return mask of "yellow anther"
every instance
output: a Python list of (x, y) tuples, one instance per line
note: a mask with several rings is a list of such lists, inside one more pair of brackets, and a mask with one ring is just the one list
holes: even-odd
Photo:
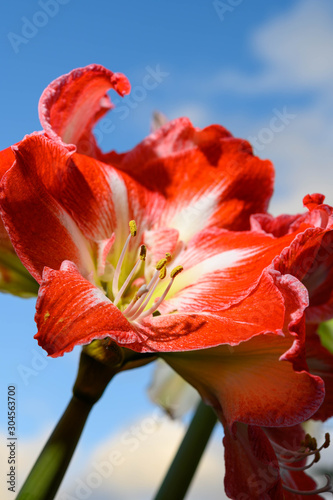
[(172, 255), (171, 254), (167, 252), (165, 255), (168, 263), (172, 260)]
[(182, 272), (183, 268), (183, 266), (179, 265), (181, 266), (176, 266), (171, 272), (170, 274), (171, 278), (175, 278), (178, 274)]
[(159, 276), (160, 279), (164, 279), (166, 276), (166, 268), (167, 267), (163, 266), (160, 271)]
[(137, 231), (137, 227), (135, 221), (133, 220), (132, 219), (129, 223), (129, 227), (131, 236), (136, 236)]
[(145, 261), (146, 255), (146, 247), (145, 245), (141, 245), (140, 252), (140, 259), (143, 261)]
[(156, 270), (161, 270), (163, 266), (164, 267), (167, 263), (167, 259), (165, 258), (161, 259), (156, 265)]

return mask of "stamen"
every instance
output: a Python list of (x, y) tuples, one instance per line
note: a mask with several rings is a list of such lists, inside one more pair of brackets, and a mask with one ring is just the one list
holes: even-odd
[(317, 448), (317, 441), (308, 434), (305, 437), (304, 441), (301, 442), (302, 448), (296, 451), (290, 450), (283, 447), (276, 443), (271, 443), (277, 455), (277, 458), (285, 463), (292, 463), (300, 461), (310, 456), (315, 455), (318, 461), (320, 457), (320, 453), (319, 453), (322, 449), (327, 448), (330, 444), (330, 437), (329, 433), (325, 433), (325, 440), (321, 447)]
[[(318, 448), (316, 439), (308, 434), (306, 434), (304, 439), (301, 443), (301, 448), (298, 450), (289, 450), (278, 444), (271, 441), (271, 443), (278, 459), (280, 468), (291, 471), (304, 471), (312, 467), (312, 465), (320, 460), (320, 452), (323, 448), (327, 448), (330, 443), (330, 438), (329, 433), (325, 433), (325, 442)], [(302, 495), (307, 496), (314, 495), (325, 492), (329, 492), (333, 493), (333, 487), (331, 479), (329, 475), (326, 475), (327, 484), (320, 488), (309, 491), (300, 491), (292, 488), (282, 483), (282, 487), (287, 491), (296, 495)], [(296, 467), (289, 465), (304, 460), (310, 456), (314, 456), (313, 460), (307, 465)]]
[(312, 467), (313, 464), (318, 462), (319, 460), (317, 454), (310, 464), (306, 465), (302, 467), (294, 467), (281, 463), (279, 464), (280, 468), (282, 468), (286, 470), (297, 471), (303, 471)]
[[(132, 316), (137, 312), (145, 298), (145, 297), (140, 296), (139, 300), (134, 298), (127, 308), (123, 311), (123, 313), (127, 318), (128, 319), (132, 319)], [(147, 286), (145, 285), (147, 289), (147, 294), (151, 289), (156, 283), (158, 279), (159, 275), (159, 272), (160, 271), (156, 270), (150, 282)]]
[(165, 278), (166, 276), (166, 268), (164, 265), (160, 271), (159, 275), (159, 279), (161, 279), (161, 280)]
[(182, 272), (183, 268), (184, 267), (180, 265), (178, 266), (177, 266), (172, 270), (170, 274), (171, 278), (175, 278), (176, 276)]
[(131, 280), (134, 276), (136, 272), (138, 267), (145, 258), (146, 254), (146, 247), (142, 244), (140, 251), (140, 256), (121, 288), (115, 297), (113, 302), (115, 306), (117, 305), (122, 296)]
[(114, 275), (112, 285), (112, 292), (114, 297), (116, 297), (118, 293), (118, 286), (121, 269), (124, 258), (124, 256), (128, 247), (128, 246), (132, 236), (133, 238), (136, 234), (136, 230), (137, 230), (135, 221), (133, 220), (129, 222), (130, 233), (125, 243), (118, 261)]
[[(156, 277), (156, 273), (155, 275), (148, 286), (149, 290), (149, 293), (144, 297), (138, 301), (137, 306), (128, 319), (132, 321), (139, 317), (149, 302), (158, 284), (159, 272)], [(151, 287), (150, 286), (154, 279), (154, 282)]]
[(168, 263), (172, 260), (172, 256), (168, 251), (165, 255)]
[(157, 263), (155, 267), (157, 270), (161, 270), (163, 266), (164, 267), (167, 263), (167, 259), (165, 258), (162, 259)]
[[(133, 307), (141, 297), (148, 293), (149, 291), (148, 287), (144, 284), (138, 290), (130, 303), (123, 312), (126, 317), (129, 317), (129, 314)], [(132, 314), (134, 313), (132, 310)]]
[(131, 220), (129, 223), (130, 232), (132, 237), (136, 236), (137, 232), (137, 228), (136, 223), (134, 220)]
[(149, 315), (154, 313), (158, 308), (161, 303), (163, 302), (171, 287), (176, 276), (183, 270), (183, 266), (178, 266), (172, 270), (170, 274), (171, 278), (164, 292), (161, 297), (157, 300), (157, 302), (141, 315), (140, 318), (141, 319)]
[(140, 252), (140, 258), (143, 262), (144, 260), (145, 262), (147, 250), (145, 245), (141, 245)]
[(306, 491), (296, 490), (287, 486), (288, 485), (282, 484), (283, 488), (287, 491), (296, 495), (302, 495), (306, 496), (315, 495), (320, 493), (329, 492), (333, 493), (333, 487), (331, 479), (329, 475), (325, 474), (326, 480), (327, 481), (325, 486), (310, 491)]

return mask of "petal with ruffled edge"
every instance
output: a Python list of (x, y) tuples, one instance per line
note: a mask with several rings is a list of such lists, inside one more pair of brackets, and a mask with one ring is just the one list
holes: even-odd
[(73, 144), (77, 147), (78, 152), (92, 156), (97, 156), (101, 155), (92, 132), (93, 126), (106, 112), (110, 110), (113, 106), (106, 92), (113, 88), (121, 97), (130, 92), (130, 83), (122, 73), (114, 73), (99, 65), (93, 64), (82, 68), (78, 68), (54, 80), (44, 91), (39, 102), (39, 115), (41, 124), (46, 134), (53, 140), (60, 143)]
[(309, 307), (306, 313), (308, 322), (317, 323), (330, 319), (333, 314), (333, 230), (328, 230), (320, 228), (309, 228), (302, 233), (296, 236), (293, 242), (274, 260), (274, 267), (283, 274), (291, 274), (299, 279), (306, 287), (308, 291), (310, 300)]
[[(305, 288), (299, 288), (299, 282), (290, 276), (273, 276), (285, 303), (284, 314), (276, 308), (278, 303), (282, 307), (281, 300), (268, 296), (266, 287), (262, 288), (262, 295), (258, 294), (265, 302), (261, 305), (249, 296), (244, 302), (244, 314), (238, 314), (238, 305), (223, 313), (233, 314), (233, 325), (220, 327), (207, 321), (207, 329), (202, 325), (198, 330), (202, 335), (201, 345), (208, 346), (214, 336), (216, 340), (220, 337), (220, 345), (226, 340), (229, 345), (223, 345), (210, 349), (172, 354), (164, 354), (165, 360), (184, 378), (199, 391), (204, 400), (216, 408), (217, 412), (222, 413), (230, 427), (235, 421), (257, 425), (274, 426), (294, 425), (311, 417), (322, 403), (324, 396), (324, 385), (321, 379), (308, 373), (304, 357), (304, 310), (307, 304)], [(190, 349), (184, 334), (182, 339), (173, 339), (178, 348)], [(200, 336), (197, 340), (196, 331), (189, 336), (188, 341), (195, 339), (191, 349), (199, 348)], [(157, 330), (155, 337), (150, 339), (151, 344), (156, 339), (156, 350), (163, 348), (157, 345)], [(179, 324), (179, 334), (186, 325)], [(264, 314), (263, 326), (257, 324), (261, 319)], [(163, 317), (156, 317), (153, 321), (161, 321)], [(170, 315), (167, 319), (179, 315)]]
[(254, 231), (269, 234), (279, 239), (284, 238), (288, 235), (295, 235), (294, 241), (284, 249), (280, 256), (276, 257), (274, 264), (276, 269), (285, 274), (291, 274), (297, 277), (308, 289), (310, 301), (309, 307), (306, 313), (308, 322), (319, 323), (330, 319), (333, 315), (333, 207), (323, 204), (324, 196), (319, 194), (305, 196), (303, 203), (310, 211), (304, 214), (293, 216), (284, 215), (274, 218), (267, 214), (255, 215), (251, 217), (251, 227)]
[(305, 421), (313, 415), (322, 403), (325, 393), (324, 384), (320, 377), (311, 375), (305, 371), (296, 372), (290, 363), (280, 360), (284, 352), (290, 347), (290, 343), (272, 335), (267, 334), (256, 337), (233, 348), (222, 346), (210, 349), (184, 353), (166, 354), (163, 357), (180, 375), (196, 388), (206, 402), (215, 408), (220, 417), (224, 415), (230, 428), (236, 422), (240, 422), (263, 426), (288, 426)]
[[(222, 412), (230, 426), (236, 421), (268, 426), (281, 425), (291, 425), (307, 419), (317, 410), (324, 396), (323, 384), (320, 378), (310, 375), (306, 371), (295, 372), (291, 362), (296, 366), (302, 365), (302, 337), (296, 331), (306, 304), (300, 304), (300, 299), (295, 292), (293, 283), (288, 283), (285, 277), (281, 278), (280, 294), (284, 293), (285, 310), (277, 311), (277, 304), (282, 308), (281, 300), (267, 298), (267, 288), (263, 287), (261, 297), (266, 296), (267, 304), (262, 305), (262, 311), (267, 310), (264, 320), (257, 303), (253, 302), (252, 309), (245, 304), (242, 316), (237, 309), (228, 329), (223, 321), (214, 322), (202, 315), (184, 315), (180, 322), (177, 314), (154, 318), (143, 324), (130, 324), (118, 309), (104, 296), (103, 292), (83, 278), (72, 263), (64, 263), (60, 271), (46, 270), (40, 291), (36, 319), (39, 330), (37, 337), (40, 344), (53, 356), (61, 355), (78, 344), (85, 344), (96, 338), (110, 337), (120, 344), (137, 351), (148, 352), (179, 351), (164, 355), (167, 362), (196, 388), (205, 400)], [(233, 343), (234, 347), (230, 345), (220, 345), (213, 349), (196, 350), (226, 342)], [(288, 352), (290, 362), (278, 360)], [(264, 321), (266, 325), (255, 324), (254, 315), (257, 321)], [(271, 302), (271, 309), (266, 307)]]
[(216, 125), (201, 130), (193, 127), (189, 120), (182, 118), (168, 123), (150, 136), (131, 151), (117, 156), (114, 152), (105, 157), (106, 161), (127, 172), (150, 190), (159, 193), (165, 201), (162, 216), (162, 224), (179, 230), (181, 239), (186, 242), (197, 232), (203, 228), (213, 226), (236, 230), (249, 229), (249, 218), (252, 213), (265, 211), (272, 192), (274, 174), (272, 164), (254, 157), (250, 145), (245, 141), (233, 138), (227, 130)]
[(59, 271), (45, 268), (36, 306), (36, 314), (35, 319), (39, 330), (36, 336), (39, 344), (47, 351), (50, 356), (57, 357), (73, 349), (75, 345), (89, 344), (92, 340), (108, 337), (114, 338), (118, 344), (131, 346), (137, 339), (137, 335), (131, 324), (127, 321), (123, 315), (104, 294), (101, 290), (82, 277), (75, 265), (71, 262), (64, 261)]
[[(202, 231), (195, 235), (183, 250), (179, 252), (169, 265), (173, 266), (182, 265), (184, 270), (176, 279), (166, 299), (159, 308), (161, 313), (176, 311), (181, 312), (218, 311), (229, 307), (245, 298), (257, 285), (262, 272), (284, 248), (292, 242), (294, 235), (287, 235), (282, 238), (274, 238), (270, 235), (251, 232), (231, 232), (216, 228), (211, 228)], [(161, 294), (164, 286), (162, 282), (157, 289), (156, 295)]]
[(59, 164), (63, 164), (70, 156), (67, 150), (58, 146), (39, 134), (29, 137), (14, 148), (16, 158), (15, 165), (2, 177), (0, 198), (1, 202), (1, 212), (4, 223), (16, 251), (22, 262), (35, 279), (39, 282), (45, 265), (51, 266), (55, 269), (59, 268), (63, 260), (69, 258), (77, 264), (83, 274), (88, 275), (94, 268), (89, 249), (88, 243), (71, 217), (49, 193), (45, 188), (39, 176), (40, 164), (46, 165), (50, 171)]
[[(262, 278), (257, 288), (249, 297), (230, 309), (214, 314), (208, 313), (170, 314), (154, 317), (150, 316), (139, 322), (132, 323), (137, 335), (135, 343), (131, 339), (131, 348), (140, 352), (169, 352), (202, 349), (223, 344), (236, 345), (261, 333), (272, 332), (279, 336), (284, 334), (286, 318), (290, 319), (290, 308), (294, 308), (293, 313), (299, 319), (297, 314), (301, 315), (307, 304), (306, 295), (302, 296), (303, 290), (294, 290), (296, 284), (290, 284), (285, 277), (280, 280), (276, 275), (271, 276), (267, 271)], [(52, 280), (48, 279), (48, 286), (43, 286), (44, 302), (52, 301), (56, 294), (56, 286), (51, 288)], [(60, 273), (51, 275), (56, 282), (61, 281), (65, 275), (66, 268)], [(82, 342), (89, 331), (83, 330), (81, 334)], [(122, 343), (125, 341), (120, 337), (111, 337), (118, 342)], [(84, 278), (78, 274), (77, 280), (82, 279), (85, 284)], [(50, 335), (48, 330), (45, 335)], [(86, 304), (87, 310), (90, 304)], [(71, 282), (68, 278), (67, 283)]]

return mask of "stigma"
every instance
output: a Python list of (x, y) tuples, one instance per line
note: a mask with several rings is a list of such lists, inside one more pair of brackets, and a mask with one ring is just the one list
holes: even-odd
[[(171, 253), (166, 253), (164, 257), (155, 266), (155, 270), (150, 281), (142, 285), (135, 293), (131, 301), (122, 312), (128, 321), (134, 321), (139, 322), (146, 317), (151, 315), (158, 310), (159, 307), (165, 299), (176, 277), (184, 268), (179, 265), (175, 267), (169, 272), (168, 266), (172, 260)], [(124, 282), (119, 289), (119, 284), (121, 272), (125, 258), (131, 239), (135, 237), (137, 233), (137, 227), (135, 221), (131, 220), (129, 223), (129, 234), (122, 250), (113, 275), (112, 286), (113, 303), (116, 307), (120, 303), (128, 287), (133, 281), (139, 271), (141, 266), (145, 264), (147, 249), (145, 245), (140, 246), (139, 256)], [(154, 293), (161, 283), (167, 277), (169, 278), (167, 283), (161, 296), (151, 304)]]

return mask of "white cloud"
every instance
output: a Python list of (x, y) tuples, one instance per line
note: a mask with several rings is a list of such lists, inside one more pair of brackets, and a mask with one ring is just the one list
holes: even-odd
[(262, 64), (262, 69), (252, 76), (235, 70), (222, 71), (217, 77), (213, 84), (216, 89), (231, 89), (235, 92), (248, 93), (259, 93), (272, 91), (309, 89), (325, 87), (329, 89), (333, 75), (333, 59), (331, 55), (331, 48), (333, 44), (333, 10), (332, 3), (327, 0), (308, 0), (300, 1), (290, 10), (271, 20), (254, 32), (249, 42), (254, 58)]
[[(71, 477), (57, 495), (57, 500), (76, 500), (80, 499), (105, 500), (112, 498), (119, 500), (126, 500), (130, 498), (137, 500), (146, 500), (153, 497), (168, 469), (169, 465), (177, 450), (185, 431), (184, 425), (178, 421), (172, 421), (157, 410), (148, 415), (144, 416), (122, 431), (108, 438), (103, 445), (99, 446), (86, 464), (81, 473)], [(201, 500), (206, 497), (212, 500), (221, 500), (225, 498), (223, 483), (224, 472), (222, 443), (220, 438), (211, 441), (201, 462), (187, 498), (191, 500)]]
[[(255, 152), (262, 158), (268, 158), (272, 160), (276, 168), (276, 191), (269, 210), (274, 214), (303, 212), (302, 200), (305, 194), (319, 192), (325, 194), (327, 203), (333, 205), (333, 143), (330, 139), (333, 132), (333, 118), (327, 112), (327, 106), (318, 103), (307, 108), (301, 108), (295, 109), (295, 118), (279, 132), (274, 134), (271, 141), (265, 145), (259, 140), (260, 149)], [(269, 127), (270, 119), (266, 118), (252, 127), (250, 137), (260, 138), (260, 131)]]
[[(333, 205), (333, 145), (332, 141), (333, 127), (333, 100), (331, 91), (333, 76), (333, 59), (331, 53), (333, 42), (333, 4), (328, 0), (300, 0), (283, 13), (269, 20), (252, 33), (249, 40), (249, 46), (254, 60), (261, 65), (255, 74), (233, 69), (219, 73), (213, 83), (212, 90), (220, 95), (227, 90), (258, 103), (261, 110), (270, 97), (272, 105), (268, 108), (265, 116), (255, 120), (247, 112), (236, 129), (253, 143), (257, 140), (260, 148), (254, 148), (259, 157), (271, 159), (276, 167), (276, 190), (269, 210), (274, 214), (303, 212), (302, 199), (308, 193), (320, 192), (326, 195), (326, 202)], [(272, 130), (270, 125), (274, 115), (275, 103), (285, 99), (286, 109), (296, 116), (286, 125), (278, 130)], [(265, 102), (261, 99), (265, 92)], [(303, 96), (302, 102), (298, 97)]]

